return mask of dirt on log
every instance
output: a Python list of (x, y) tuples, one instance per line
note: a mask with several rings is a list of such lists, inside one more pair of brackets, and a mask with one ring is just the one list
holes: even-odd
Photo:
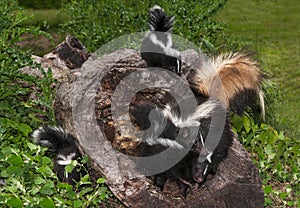
[[(263, 207), (264, 199), (258, 170), (253, 164), (241, 144), (235, 138), (226, 158), (219, 166), (216, 174), (208, 179), (203, 185), (195, 189), (190, 190), (186, 198), (182, 197), (178, 191), (172, 183), (168, 184), (171, 188), (162, 191), (157, 187), (153, 185), (153, 181), (135, 169), (136, 163), (125, 155), (135, 156), (141, 140), (136, 137), (136, 128), (128, 128), (127, 122), (131, 120), (128, 115), (122, 114), (112, 115), (115, 111), (127, 105), (128, 109), (137, 102), (137, 95), (130, 97), (135, 91), (130, 89), (134, 81), (128, 84), (124, 79), (134, 73), (138, 72), (139, 79), (138, 84), (145, 84), (142, 86), (149, 86), (149, 75), (145, 63), (141, 58), (139, 52), (129, 49), (123, 49), (100, 57), (92, 56), (79, 68), (73, 69), (65, 80), (60, 85), (57, 91), (54, 107), (57, 120), (60, 125), (68, 129), (76, 139), (81, 153), (89, 156), (91, 163), (91, 176), (106, 178), (106, 182), (113, 194), (127, 207), (219, 207)], [(165, 91), (158, 89), (146, 91), (142, 89), (136, 93), (140, 95), (138, 103), (148, 99), (155, 100), (159, 104), (158, 97), (164, 96)], [(184, 71), (188, 71), (190, 64), (195, 60), (195, 51), (187, 50), (182, 53)], [(171, 78), (168, 83), (171, 87), (177, 84)], [(152, 86), (157, 86), (162, 83), (157, 83)], [(168, 79), (167, 75), (162, 80)]]

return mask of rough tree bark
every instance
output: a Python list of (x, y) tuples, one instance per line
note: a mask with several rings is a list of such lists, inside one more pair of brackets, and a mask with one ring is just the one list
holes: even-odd
[[(123, 49), (101, 57), (91, 56), (81, 67), (80, 63), (64, 78), (57, 91), (54, 107), (57, 120), (60, 125), (68, 129), (76, 139), (82, 154), (89, 156), (91, 163), (91, 176), (106, 178), (107, 184), (114, 195), (127, 207), (225, 207), (263, 207), (264, 199), (258, 170), (252, 163), (245, 150), (236, 138), (229, 150), (227, 158), (220, 164), (216, 174), (205, 182), (201, 187), (191, 190), (186, 198), (181, 197), (178, 191), (174, 189), (174, 184), (168, 184), (171, 188), (163, 192), (157, 187), (155, 187), (150, 179), (134, 170), (135, 163), (122, 155), (124, 152), (134, 156), (139, 141), (122, 137), (119, 131), (126, 132), (129, 136), (135, 133), (122, 124), (127, 118), (117, 120), (112, 119), (112, 98), (117, 104), (113, 107), (118, 108), (123, 105), (123, 100), (130, 94), (114, 94), (122, 79), (133, 72), (141, 71), (140, 77), (149, 76), (145, 70), (145, 64), (139, 53), (133, 50)], [(183, 52), (184, 71), (188, 69), (195, 56), (194, 51), (188, 50)], [(143, 94), (142, 99), (155, 99), (156, 94), (163, 95), (160, 90)], [(88, 56), (84, 48), (76, 46), (83, 54), (81, 62), (85, 61)], [(60, 59), (70, 57), (65, 50), (61, 50), (64, 54), (56, 56)], [(72, 59), (68, 64), (68, 68), (72, 68)], [(116, 121), (120, 127), (125, 129), (116, 129)], [(170, 80), (170, 85), (176, 84)], [(125, 169), (133, 170), (127, 173)], [(130, 101), (135, 102), (133, 97)], [(70, 43), (64, 46), (69, 47)]]

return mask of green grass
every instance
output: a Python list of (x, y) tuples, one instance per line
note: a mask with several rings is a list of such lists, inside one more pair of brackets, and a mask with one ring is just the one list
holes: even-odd
[(228, 26), (227, 34), (233, 39), (250, 43), (252, 49), (257, 52), (257, 56), (260, 61), (262, 69), (267, 72), (269, 78), (278, 84), (283, 97), (282, 101), (266, 107), (274, 108), (276, 125), (274, 126), (286, 131), (287, 135), (296, 139), (300, 137), (300, 71), (300, 12), (300, 5), (298, 0), (292, 0), (280, 1), (270, 0), (258, 1), (250, 0), (246, 1), (242, 0), (229, 0), (222, 11), (218, 15), (218, 19), (224, 21)]
[(32, 9), (25, 9), (25, 14), (29, 16), (33, 16), (34, 17), (28, 20), (29, 21), (25, 21), (24, 20), (23, 25), (31, 25), (40, 26), (42, 30), (43, 29), (44, 29), (48, 31), (57, 31), (59, 27), (59, 25), (64, 23), (68, 20), (66, 15), (63, 14), (59, 12), (61, 10), (55, 9), (38, 9), (40, 10)]
[[(267, 118), (267, 122), (272, 124), (277, 130), (266, 124), (258, 125), (251, 122), (245, 116), (243, 119), (234, 117), (233, 122), (242, 143), (252, 156), (254, 162), (259, 169), (263, 184), (265, 196), (265, 205), (269, 207), (300, 207), (299, 176), (300, 123), (300, 88), (300, 14), (300, 5), (298, 0), (279, 1), (271, 0), (228, 0), (223, 10), (218, 13), (217, 18), (227, 24), (227, 29), (226, 33), (231, 39), (241, 43), (257, 53), (257, 58), (262, 68), (270, 80), (278, 84), (279, 89), (274, 88), (272, 93), (279, 97), (271, 99), (276, 101), (267, 106), (267, 111), (271, 112), (271, 118)], [(244, 127), (238, 128), (244, 121)]]

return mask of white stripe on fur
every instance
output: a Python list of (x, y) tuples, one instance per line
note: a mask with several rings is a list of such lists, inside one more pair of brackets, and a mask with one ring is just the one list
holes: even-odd
[(194, 113), (187, 118), (188, 119), (183, 120), (183, 118), (178, 117), (178, 115), (173, 111), (172, 110), (170, 105), (166, 105), (164, 111), (163, 109), (163, 114), (165, 118), (169, 118), (176, 127), (182, 128), (187, 127), (191, 127), (200, 126), (200, 120), (203, 118), (208, 118), (213, 112), (215, 108), (219, 105), (215, 100), (211, 99), (210, 99), (205, 102), (199, 105), (196, 109)]
[(159, 138), (147, 138), (146, 141), (149, 145), (154, 145), (159, 144), (163, 146), (168, 147), (179, 149), (184, 149), (184, 146), (180, 144), (175, 140), (171, 140), (166, 138), (157, 137)]
[(64, 155), (58, 154), (60, 155), (56, 156), (62, 160), (57, 160), (57, 163), (60, 165), (67, 165), (71, 164), (72, 160), (75, 159), (76, 153), (70, 153), (70, 154), (66, 156)]

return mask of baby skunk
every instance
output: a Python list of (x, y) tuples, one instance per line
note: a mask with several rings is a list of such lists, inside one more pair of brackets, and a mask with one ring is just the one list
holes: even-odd
[[(157, 153), (154, 151), (168, 148), (172, 148), (179, 152), (187, 148), (192, 142), (192, 147), (184, 157), (175, 165), (166, 171), (162, 173), (155, 175), (154, 180), (154, 184), (163, 190), (166, 180), (176, 181), (183, 195), (186, 196), (188, 188), (203, 183), (208, 175), (216, 173), (217, 168), (219, 164), (227, 155), (228, 149), (232, 143), (234, 133), (232, 132), (228, 118), (225, 119), (225, 126), (221, 128), (220, 138), (215, 149), (212, 149), (205, 145), (206, 139), (217, 139), (207, 136), (211, 125), (213, 125), (211, 117), (220, 111), (224, 112), (224, 116), (229, 117), (222, 104), (213, 98), (209, 98), (200, 103), (195, 110), (191, 111), (186, 115), (182, 115), (176, 103), (171, 102), (165, 105), (159, 113), (153, 103), (144, 104), (140, 106), (136, 106), (135, 111), (131, 113), (135, 119), (135, 123), (143, 129), (146, 129), (144, 139), (148, 146), (145, 150), (146, 156)], [(164, 147), (159, 149), (157, 146)], [(196, 134), (192, 133), (196, 130)]]
[(54, 162), (54, 170), (57, 174), (60, 181), (65, 182), (70, 184), (74, 184), (75, 182), (80, 180), (81, 175), (83, 174), (82, 171), (78, 171), (75, 167), (71, 173), (70, 173), (65, 170), (66, 165), (70, 164), (74, 160), (79, 159), (81, 156), (79, 151), (77, 147), (73, 136), (61, 127), (55, 127), (43, 126), (33, 132), (32, 136), (33, 138), (33, 142), (42, 146), (49, 147), (48, 151), (56, 153), (56, 156)]
[(173, 44), (171, 34), (173, 27), (174, 18), (167, 15), (161, 7), (156, 5), (149, 11), (149, 26), (150, 30), (143, 41), (141, 47), (141, 54), (142, 58), (146, 61), (148, 67), (159, 67), (165, 69), (167, 69), (180, 75), (182, 73), (181, 68), (181, 57), (180, 52), (173, 48)]

